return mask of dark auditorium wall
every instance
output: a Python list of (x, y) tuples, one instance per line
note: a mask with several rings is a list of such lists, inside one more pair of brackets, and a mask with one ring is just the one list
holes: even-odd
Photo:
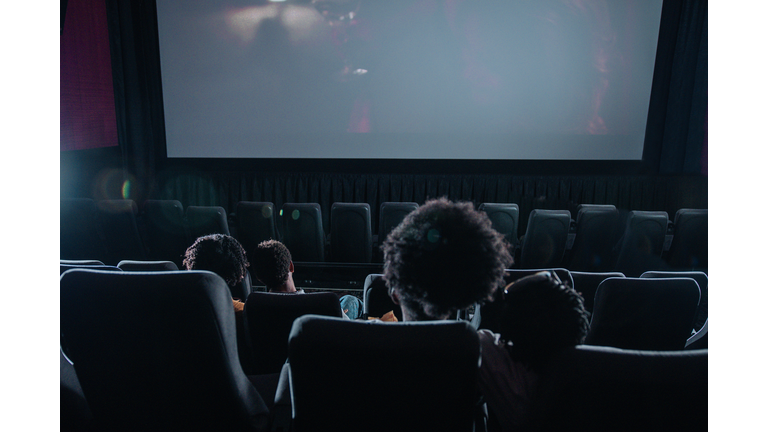
[[(672, 216), (678, 208), (707, 208), (707, 1), (669, 0), (664, 2), (643, 162), (535, 161), (377, 161), (247, 160), (170, 160), (165, 157), (165, 137), (154, 0), (106, 0), (109, 27), (119, 146), (60, 152), (60, 197), (129, 198), (141, 202), (149, 198), (180, 200), (183, 205), (219, 205), (233, 213), (238, 200), (271, 201), (278, 207), (286, 202), (320, 202), (327, 220), (332, 202), (368, 202), (374, 210), (384, 201), (422, 201), (437, 196), (480, 202), (518, 202), (523, 215), (534, 208), (573, 209), (578, 203), (609, 203), (626, 210), (665, 210)], [(520, 230), (524, 230), (527, 219), (522, 217)]]

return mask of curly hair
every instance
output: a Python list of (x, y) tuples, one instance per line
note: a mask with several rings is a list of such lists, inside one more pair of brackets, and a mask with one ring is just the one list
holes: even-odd
[(525, 364), (532, 369), (537, 369), (557, 351), (583, 343), (589, 328), (589, 313), (584, 309), (583, 297), (566, 283), (561, 281), (553, 271), (543, 271), (517, 280), (506, 287), (500, 329), (501, 339), (508, 343), (508, 350), (512, 358)]
[(513, 262), (504, 237), (492, 228), (490, 220), (484, 212), (476, 211), (471, 202), (452, 202), (445, 198), (438, 198), (427, 202), (406, 216), (402, 222), (388, 236), (382, 246), (384, 257), (384, 278), (389, 288), (396, 291), (402, 304), (416, 314), (416, 320), (439, 319), (454, 311), (466, 308), (475, 303), (482, 303), (491, 299), (495, 291), (503, 285), (504, 270)]
[(287, 247), (279, 241), (273, 240), (260, 242), (252, 252), (252, 258), (254, 262), (254, 276), (268, 287), (279, 287), (287, 280), (292, 259), (291, 255)]
[(222, 234), (210, 234), (199, 238), (186, 250), (183, 265), (188, 270), (206, 270), (214, 272), (223, 278), (229, 286), (235, 285), (245, 277), (249, 265), (244, 248), (235, 238)]

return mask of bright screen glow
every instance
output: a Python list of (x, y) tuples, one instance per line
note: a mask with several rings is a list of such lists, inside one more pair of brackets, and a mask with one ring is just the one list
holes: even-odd
[(641, 160), (661, 14), (662, 0), (537, 0), (403, 0), (274, 2), (157, 0), (158, 22), (168, 158), (180, 158), (503, 159)]

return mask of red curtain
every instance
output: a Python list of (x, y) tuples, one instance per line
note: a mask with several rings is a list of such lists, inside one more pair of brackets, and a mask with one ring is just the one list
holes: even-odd
[(118, 140), (106, 6), (104, 0), (68, 0), (64, 24), (60, 40), (60, 150), (72, 150), (114, 146), (118, 146)]

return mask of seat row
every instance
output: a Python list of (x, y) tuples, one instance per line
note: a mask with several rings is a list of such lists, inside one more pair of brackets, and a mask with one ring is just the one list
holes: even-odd
[[(369, 430), (486, 430), (475, 390), (480, 351), (476, 332), (471, 323), (460, 320), (388, 323), (345, 319), (311, 313), (282, 321), (263, 319), (260, 332), (268, 332), (268, 326), (291, 326), (282, 342), (286, 354), (278, 372), (247, 376), (239, 363), (234, 314), (226, 282), (213, 273), (201, 271), (142, 272), (71, 269), (63, 273), (60, 280), (62, 352), (61, 356), (62, 424), (90, 430), (334, 430), (342, 425)], [(531, 430), (554, 430), (567, 425), (572, 430), (652, 429), (662, 424), (674, 430), (698, 430), (706, 425), (706, 417), (690, 414), (707, 410), (707, 350), (648, 351), (583, 345), (558, 355), (543, 375), (542, 390), (531, 401)], [(259, 303), (258, 296), (275, 301), (301, 302), (313, 296), (254, 293), (247, 299), (246, 310)], [(645, 279), (668, 282), (676, 278)]]
[[(276, 239), (286, 244), (296, 262), (319, 262), (360, 263), (382, 262), (378, 246), (392, 229), (410, 212), (418, 207), (418, 203), (386, 202), (380, 206), (378, 234), (373, 236), (370, 206), (366, 203), (334, 203), (331, 208), (330, 227), (326, 236), (320, 205), (316, 203), (286, 203), (278, 211), (271, 202), (238, 202), (235, 214), (227, 215), (224, 208), (216, 206), (190, 206), (184, 209), (178, 200), (148, 200), (140, 210), (132, 200), (61, 199), (61, 259), (87, 259), (98, 257), (112, 265), (123, 259), (171, 260), (180, 265), (184, 250), (200, 235), (221, 233), (235, 236), (248, 251), (263, 240)], [(505, 236), (516, 257), (514, 267), (526, 269), (563, 266), (572, 270), (598, 272), (619, 271), (633, 277), (649, 270), (707, 270), (708, 209), (679, 209), (672, 221), (664, 211), (637, 211), (621, 212), (613, 205), (580, 204), (574, 219), (568, 210), (533, 209), (529, 214), (525, 234), (518, 236), (520, 213), (516, 203), (482, 203), (477, 208), (487, 213), (495, 229)]]

